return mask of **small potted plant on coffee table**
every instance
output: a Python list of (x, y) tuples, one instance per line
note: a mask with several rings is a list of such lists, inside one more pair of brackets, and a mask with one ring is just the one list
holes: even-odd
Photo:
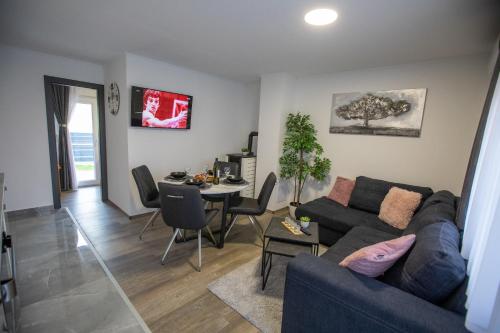
[(300, 220), (300, 225), (304, 228), (308, 228), (311, 220), (311, 218), (307, 216), (302, 216), (301, 218), (300, 216), (299, 222)]

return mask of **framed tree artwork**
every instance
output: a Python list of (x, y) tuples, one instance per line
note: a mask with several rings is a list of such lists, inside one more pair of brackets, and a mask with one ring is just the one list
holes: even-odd
[(408, 89), (366, 92), (338, 93), (333, 94), (332, 101), (330, 129), (330, 133), (355, 134), (380, 135), (418, 137), (420, 136), (426, 97), (426, 88)]

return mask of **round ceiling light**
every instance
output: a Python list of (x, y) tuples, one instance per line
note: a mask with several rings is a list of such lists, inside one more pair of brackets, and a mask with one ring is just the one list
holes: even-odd
[(327, 25), (332, 23), (337, 19), (338, 15), (336, 11), (331, 9), (327, 9), (323, 8), (324, 9), (317, 9), (309, 11), (304, 17), (304, 19), (307, 23), (312, 25), (319, 26)]

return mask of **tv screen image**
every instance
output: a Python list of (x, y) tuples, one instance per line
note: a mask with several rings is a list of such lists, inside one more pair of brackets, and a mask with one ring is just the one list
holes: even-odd
[(136, 127), (157, 128), (182, 129), (189, 129), (191, 116), (192, 103), (193, 97), (188, 95), (138, 87), (132, 87), (132, 96), (131, 125)]

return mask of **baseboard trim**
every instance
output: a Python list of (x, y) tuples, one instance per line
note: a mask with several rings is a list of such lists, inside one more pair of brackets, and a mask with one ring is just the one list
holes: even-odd
[(55, 211), (57, 209), (54, 209), (53, 205), (49, 205), (47, 206), (43, 206), (16, 210), (5, 212), (5, 213), (7, 217), (10, 221), (15, 221), (13, 220), (24, 218), (30, 215), (34, 216), (38, 214), (41, 214)]
[(105, 201), (105, 202), (110, 205), (117, 209), (125, 215), (130, 218), (130, 216), (122, 209), (116, 204), (108, 198), (109, 199)]
[(155, 212), (153, 211), (149, 212), (143, 213), (140, 214), (134, 215), (129, 216), (129, 220), (137, 219), (140, 218), (148, 216), (153, 214)]

